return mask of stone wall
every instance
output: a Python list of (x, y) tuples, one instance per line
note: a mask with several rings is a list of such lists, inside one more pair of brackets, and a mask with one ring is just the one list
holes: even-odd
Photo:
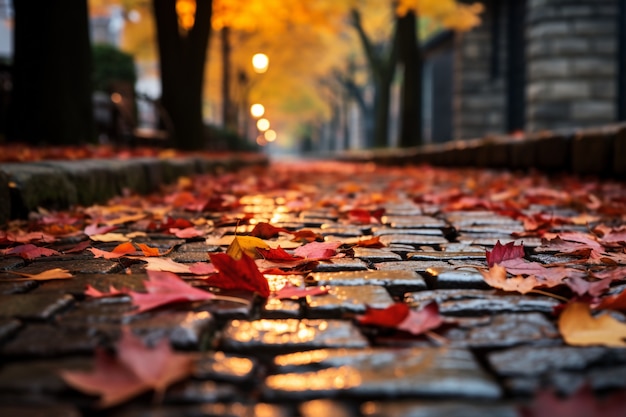
[(505, 82), (503, 71), (494, 74), (492, 70), (492, 60), (495, 52), (500, 70), (504, 68), (505, 57), (504, 36), (500, 37), (497, 42), (497, 51), (493, 51), (492, 32), (493, 20), (497, 19), (496, 24), (500, 26), (499, 33), (504, 33), (504, 20), (499, 16), (494, 15), (493, 11), (489, 7), (482, 17), (483, 23), (478, 27), (468, 32), (459, 34), (455, 37), (454, 90), (453, 113), (454, 139), (478, 138), (493, 133), (502, 133), (504, 128)]
[(526, 130), (530, 132), (551, 129), (595, 126), (616, 121), (617, 61), (616, 57), (617, 43), (617, 20), (618, 6), (616, 0), (528, 0), (527, 35), (527, 123)]

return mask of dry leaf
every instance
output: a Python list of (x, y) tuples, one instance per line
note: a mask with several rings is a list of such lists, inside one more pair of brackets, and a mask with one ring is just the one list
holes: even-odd
[(37, 280), (41, 281), (59, 279), (66, 279), (74, 277), (69, 271), (64, 269), (58, 268), (53, 269), (49, 270), (36, 274), (18, 273), (20, 272), (8, 271), (10, 272), (24, 277), (25, 278), (14, 279), (11, 281), (20, 280)]
[(609, 315), (605, 314), (595, 317), (591, 315), (590, 307), (587, 303), (576, 302), (568, 304), (560, 316), (558, 324), (561, 335), (567, 344), (575, 346), (584, 346), (599, 345), (611, 347), (626, 347), (626, 324), (620, 322)]
[(236, 236), (233, 241), (227, 249), (226, 253), (236, 260), (240, 260), (243, 253), (247, 254), (250, 258), (254, 259), (260, 257), (256, 249), (258, 248), (265, 249), (269, 249), (269, 245), (261, 239), (251, 236)]
[(128, 242), (130, 239), (126, 236), (124, 234), (118, 233), (106, 233), (104, 234), (99, 234), (91, 235), (90, 238), (92, 241), (105, 242)]

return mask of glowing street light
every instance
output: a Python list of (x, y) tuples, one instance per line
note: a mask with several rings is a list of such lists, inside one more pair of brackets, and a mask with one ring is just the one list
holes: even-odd
[(263, 132), (267, 131), (270, 127), (270, 121), (264, 118), (262, 118), (257, 121), (257, 127), (259, 131)]
[(262, 53), (256, 53), (252, 58), (252, 64), (255, 72), (260, 74), (266, 72), (268, 68), (269, 64), (269, 59), (267, 55)]
[(255, 118), (259, 118), (263, 116), (265, 112), (265, 107), (261, 104), (256, 103), (251, 106), (250, 111), (251, 115)]
[(271, 129), (265, 130), (264, 137), (267, 142), (271, 142), (275, 141), (277, 137), (277, 133), (273, 130)]

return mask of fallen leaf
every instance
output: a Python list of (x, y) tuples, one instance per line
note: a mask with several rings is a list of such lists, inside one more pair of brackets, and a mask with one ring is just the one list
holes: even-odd
[(137, 245), (140, 249), (145, 257), (154, 257), (164, 255), (164, 254), (159, 253), (159, 249), (157, 248), (151, 247), (145, 244), (139, 243)]
[(205, 232), (197, 229), (194, 227), (188, 227), (183, 229), (177, 228), (170, 228), (168, 232), (173, 234), (177, 237), (183, 239), (187, 239), (204, 236)]
[(503, 261), (498, 265), (505, 267), (507, 272), (513, 275), (535, 275), (545, 286), (552, 287), (561, 284), (565, 278), (582, 277), (586, 276), (585, 272), (577, 269), (562, 267), (564, 266), (547, 267), (537, 262), (530, 262), (520, 258)]
[(85, 393), (100, 396), (99, 405), (104, 408), (120, 404), (138, 395), (153, 389), (158, 399), (162, 397), (165, 390), (168, 386), (187, 377), (191, 374), (193, 361), (191, 355), (174, 353), (171, 349), (169, 340), (163, 339), (152, 348), (147, 347), (125, 327), (121, 338), (116, 345), (117, 356), (113, 356), (102, 349), (96, 350), (95, 362), (92, 372), (63, 370), (60, 374), (64, 381), (74, 388)]
[(262, 239), (269, 239), (273, 238), (277, 236), (281, 233), (291, 233), (287, 229), (281, 228), (276, 227), (268, 223), (264, 222), (259, 222), (261, 223), (256, 224), (250, 233), (251, 236), (256, 237)]
[(281, 262), (297, 262), (303, 259), (300, 257), (296, 257), (288, 253), (283, 249), (279, 246), (276, 248), (265, 249), (261, 248), (257, 248), (258, 252), (262, 258), (268, 261)]
[(626, 290), (623, 290), (621, 293), (607, 296), (602, 298), (599, 302), (595, 307), (597, 309), (604, 309), (615, 310), (626, 311)]
[(90, 248), (89, 250), (96, 258), (113, 259), (119, 258), (128, 255), (133, 254), (137, 251), (134, 245), (130, 242), (126, 242), (116, 246), (111, 252), (106, 251), (96, 248)]
[(328, 294), (329, 290), (326, 286), (315, 286), (299, 287), (288, 283), (277, 291), (272, 293), (271, 297), (279, 299), (298, 299), (310, 296), (323, 295)]
[(127, 293), (124, 291), (117, 290), (112, 284), (109, 288), (109, 292), (102, 292), (98, 290), (92, 286), (88, 284), (85, 289), (84, 294), (93, 298), (101, 298), (105, 297), (121, 295)]
[(527, 277), (520, 275), (515, 276), (511, 278), (507, 278), (507, 273), (506, 268), (500, 265), (496, 264), (487, 271), (480, 271), (486, 283), (492, 287), (506, 291), (513, 291), (525, 294), (533, 290), (537, 287), (543, 286), (543, 284), (538, 281), (536, 277), (532, 275)]
[(66, 279), (74, 277), (69, 271), (64, 269), (58, 268), (47, 270), (37, 274), (31, 274), (23, 273), (12, 271), (7, 271), (25, 278), (13, 279), (13, 281), (18, 280), (36, 280), (41, 281), (59, 279)]
[(63, 253), (66, 254), (75, 253), (79, 253), (90, 247), (91, 243), (89, 240), (87, 240), (81, 242), (75, 246), (68, 250), (64, 250)]
[(124, 234), (118, 233), (107, 233), (103, 234), (96, 234), (89, 236), (92, 241), (105, 242), (128, 242), (130, 239), (126, 236)]
[(372, 248), (381, 248), (385, 247), (385, 244), (380, 241), (381, 236), (375, 236), (368, 239), (363, 239), (356, 242), (355, 246), (359, 247)]
[(174, 273), (162, 271), (147, 271), (148, 275), (148, 280), (143, 283), (147, 292), (128, 291), (127, 293), (131, 296), (133, 305), (139, 308), (133, 313), (140, 313), (173, 303), (188, 301), (200, 301), (212, 299), (216, 296), (209, 292), (195, 288), (185, 282)]
[(0, 254), (5, 256), (10, 255), (16, 255), (24, 259), (28, 260), (32, 260), (39, 257), (45, 257), (49, 256), (60, 255), (58, 251), (41, 247), (36, 246), (32, 244), (24, 244), (11, 248), (0, 250)]
[(311, 260), (326, 260), (331, 258), (337, 254), (337, 250), (342, 244), (342, 242), (311, 242), (302, 246), (298, 248), (294, 251), (294, 255)]
[(559, 317), (558, 325), (560, 333), (567, 344), (575, 346), (588, 346), (599, 345), (611, 347), (626, 347), (626, 324), (620, 322), (609, 315), (605, 314), (595, 317), (591, 315), (590, 305), (579, 302), (574, 302), (567, 305)]
[(323, 241), (323, 236), (312, 231), (307, 229), (297, 231), (293, 233), (293, 241), (304, 243), (312, 242), (317, 241)]
[(237, 260), (241, 259), (244, 253), (248, 256), (253, 259), (257, 258), (258, 256), (257, 248), (266, 249), (270, 248), (268, 244), (262, 240), (256, 237), (250, 236), (236, 236), (233, 241), (229, 246), (225, 252), (234, 259)]
[(197, 262), (189, 265), (189, 272), (195, 275), (205, 275), (212, 274), (218, 272), (214, 265), (208, 262)]
[(405, 303), (395, 303), (384, 309), (376, 309), (367, 307), (365, 315), (356, 316), (360, 324), (392, 328), (410, 333), (414, 335), (418, 335), (438, 327), (443, 323), (438, 307), (437, 302), (431, 302), (421, 310), (417, 311), (410, 309)]
[(572, 278), (565, 279), (564, 282), (573, 292), (580, 296), (587, 294), (593, 297), (597, 297), (601, 295), (607, 291), (611, 285), (612, 279), (604, 279), (597, 281), (588, 281), (582, 278), (578, 277), (570, 277)]
[(87, 236), (100, 235), (106, 234), (113, 231), (113, 230), (117, 229), (117, 226), (111, 226), (109, 225), (99, 226), (96, 222), (85, 227), (84, 231), (83, 231)]
[(237, 260), (226, 254), (221, 253), (209, 254), (211, 261), (219, 272), (206, 280), (208, 285), (224, 289), (245, 290), (258, 293), (262, 297), (267, 298), (270, 294), (270, 288), (267, 280), (259, 270), (253, 259), (243, 252), (241, 259)]
[(147, 263), (145, 269), (149, 271), (162, 271), (176, 273), (191, 273), (189, 264), (180, 263), (176, 262), (169, 258), (153, 257), (143, 257), (139, 259)]
[(486, 257), (488, 266), (491, 267), (495, 264), (499, 264), (506, 260), (519, 258), (523, 258), (525, 254), (523, 245), (516, 246), (514, 242), (510, 242), (504, 245), (503, 246), (498, 239), (492, 251), (486, 251)]

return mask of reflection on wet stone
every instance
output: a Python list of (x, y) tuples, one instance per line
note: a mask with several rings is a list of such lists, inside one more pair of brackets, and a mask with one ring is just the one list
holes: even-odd
[(362, 260), (358, 259), (350, 258), (346, 257), (344, 258), (338, 258), (320, 262), (315, 268), (315, 272), (321, 272), (344, 271), (350, 271), (367, 270), (367, 265)]
[(395, 271), (402, 270), (407, 271), (424, 272), (431, 268), (438, 268), (443, 269), (450, 268), (451, 265), (445, 261), (397, 261), (393, 262), (385, 262), (377, 263), (373, 266), (378, 270), (389, 271)]
[(394, 402), (375, 402), (365, 403), (362, 407), (362, 415), (368, 417), (450, 417), (454, 416), (471, 417), (519, 417), (517, 406), (512, 405), (486, 404), (483, 403), (466, 401), (414, 401)]
[(47, 319), (57, 312), (69, 306), (75, 300), (69, 295), (56, 293), (44, 294), (32, 294), (28, 293), (24, 294), (0, 295), (0, 318), (7, 318), (42, 319)]
[(0, 351), (3, 355), (12, 356), (22, 356), (47, 357), (66, 354), (82, 353), (83, 354), (91, 354), (96, 346), (101, 344), (103, 336), (94, 329), (82, 329), (58, 327), (51, 324), (29, 324), (18, 332), (15, 336), (3, 345)]
[(393, 304), (393, 300), (384, 287), (373, 285), (362, 285), (358, 286), (331, 286), (327, 295), (307, 296), (307, 310), (308, 316), (313, 318), (334, 316), (339, 317), (343, 312), (358, 313), (364, 313), (367, 306), (381, 309)]
[(242, 382), (251, 380), (255, 375), (257, 364), (256, 360), (250, 358), (228, 354), (218, 351), (211, 354), (202, 355), (195, 363), (193, 373), (194, 377), (201, 379), (207, 379), (219, 381), (236, 382)]
[(362, 348), (368, 346), (368, 342), (355, 326), (351, 322), (338, 320), (286, 319), (263, 319), (254, 321), (234, 320), (228, 323), (223, 332), (222, 343), (225, 348), (241, 351), (260, 350), (258, 349), (278, 351), (308, 350), (327, 347), (358, 347)]
[(346, 395), (367, 398), (372, 396), (393, 398), (430, 395), (440, 397), (451, 396), (495, 399), (501, 396), (501, 389), (493, 379), (484, 372), (468, 350), (445, 348), (375, 349), (328, 349), (277, 356), (275, 360), (278, 370), (286, 372), (267, 376), (263, 392), (266, 397), (272, 399), (302, 399), (326, 396)]
[(307, 277), (307, 281), (314, 282), (318, 285), (323, 286), (327, 285), (336, 286), (373, 285), (378, 285), (386, 287), (389, 291), (398, 292), (395, 290), (406, 291), (418, 291), (427, 289), (424, 279), (414, 271), (410, 270), (391, 270), (387, 271), (375, 270), (370, 270), (366, 271), (351, 271), (332, 273), (314, 273)]
[(435, 268), (425, 270), (427, 275), (431, 278), (432, 286), (437, 289), (483, 289), (487, 290), (491, 288), (485, 281), (482, 275), (477, 270), (455, 270), (450, 268), (446, 268), (439, 270)]
[(397, 261), (402, 260), (402, 257), (398, 254), (391, 251), (387, 249), (374, 249), (370, 248), (354, 247), (354, 257), (365, 261), (374, 263), (378, 262)]

